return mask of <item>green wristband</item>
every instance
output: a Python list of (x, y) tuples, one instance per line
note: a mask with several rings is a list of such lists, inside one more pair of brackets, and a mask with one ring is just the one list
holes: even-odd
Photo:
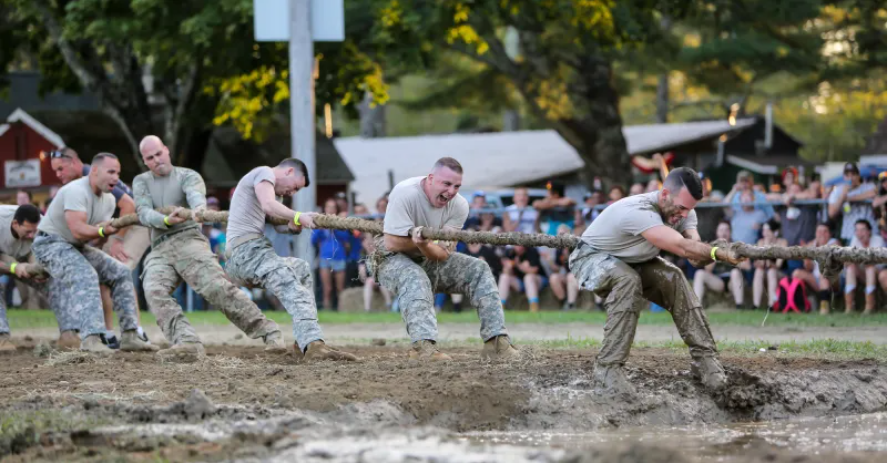
[(12, 264), (11, 262), (9, 269), (11, 274), (15, 275), (15, 270), (17, 266), (18, 263), (17, 262), (13, 262)]
[(712, 247), (710, 255), (713, 261), (717, 261), (716, 252), (718, 249), (718, 247)]

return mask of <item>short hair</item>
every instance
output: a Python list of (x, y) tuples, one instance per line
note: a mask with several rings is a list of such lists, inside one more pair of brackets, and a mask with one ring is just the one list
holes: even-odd
[(93, 164), (99, 163), (103, 163), (106, 159), (111, 159), (118, 160), (119, 163), (119, 158), (115, 155), (111, 153), (105, 152), (101, 152), (94, 156), (93, 160), (92, 161)]
[(30, 204), (26, 204), (18, 207), (13, 217), (14, 221), (20, 224), (24, 223), (25, 221), (36, 224), (40, 222), (41, 216), (39, 209), (35, 206)]
[(718, 226), (725, 224), (730, 228), (732, 229), (732, 226), (730, 221), (726, 220), (720, 220), (717, 225)]
[(678, 193), (682, 187), (686, 188), (693, 198), (698, 201), (703, 198), (703, 188), (702, 183), (698, 175), (693, 169), (686, 167), (679, 167), (671, 171), (667, 176), (662, 186), (673, 193)]
[(456, 173), (463, 175), (463, 169), (460, 163), (455, 159), (451, 157), (442, 157), (436, 161), (432, 169), (435, 170), (442, 167), (446, 167)]
[(281, 161), (276, 167), (289, 168), (294, 168), (294, 170), (299, 171), (305, 179), (305, 187), (308, 187), (310, 184), (310, 180), (308, 171), (307, 167), (305, 163), (298, 159), (292, 158), (288, 158)]
[(32, 200), (33, 198), (32, 193), (29, 191), (22, 189), (18, 189), (16, 193), (16, 194), (20, 193), (24, 193), (28, 195), (29, 200)]
[(855, 222), (855, 226), (861, 224), (865, 225), (868, 231), (872, 232), (872, 228), (871, 224), (868, 220), (864, 219), (860, 219)]
[(78, 153), (72, 148), (65, 146), (59, 150), (59, 151), (73, 159), (80, 159)]
[(781, 228), (781, 226), (780, 222), (774, 219), (769, 219), (766, 223), (770, 229), (772, 231), (775, 233), (779, 232)]

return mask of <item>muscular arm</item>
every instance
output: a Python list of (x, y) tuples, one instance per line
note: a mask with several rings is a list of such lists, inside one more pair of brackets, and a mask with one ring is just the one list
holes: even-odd
[(103, 238), (98, 234), (99, 227), (95, 226), (89, 225), (87, 221), (88, 217), (86, 212), (69, 210), (65, 210), (65, 217), (67, 225), (75, 239), (82, 242), (86, 242), (98, 238)]
[[(117, 206), (120, 210), (120, 216), (122, 217), (126, 215), (136, 213), (136, 207), (135, 203), (132, 198), (128, 195), (124, 195), (120, 197), (117, 203)], [(123, 227), (116, 235), (121, 239), (128, 232), (129, 227)], [(66, 212), (66, 219), (67, 217), (67, 210)]]
[(296, 212), (276, 200), (273, 184), (264, 181), (254, 186), (256, 195), (264, 213), (271, 217), (289, 220), (293, 220)]
[(416, 256), (420, 254), (429, 259), (435, 261), (443, 261), (448, 259), (452, 252), (448, 245), (444, 245), (427, 242), (424, 244), (418, 244), (410, 237), (404, 237), (388, 234), (384, 234), (384, 241), (386, 249), (392, 252), (398, 252)]
[[(694, 241), (701, 242), (701, 238), (697, 230), (698, 229), (689, 229), (682, 232), (682, 236), (686, 239)], [(698, 260), (690, 258), (688, 259), (691, 264), (696, 268), (701, 268), (712, 262), (712, 261), (709, 255), (705, 260)]]
[[(704, 264), (712, 262), (710, 255), (712, 246), (706, 244), (694, 239), (689, 239), (673, 229), (664, 225), (659, 225), (642, 232), (642, 236), (658, 248), (679, 256), (686, 258), (692, 262), (700, 263)], [(718, 248), (716, 256), (720, 260), (727, 260), (729, 256), (727, 249)]]
[[(163, 222), (164, 215), (154, 210), (153, 200), (147, 185), (140, 175), (134, 179), (133, 186), (133, 190), (135, 197), (135, 206), (141, 223), (146, 226), (158, 229), (165, 229), (170, 228)], [(121, 198), (128, 198), (126, 195)]]

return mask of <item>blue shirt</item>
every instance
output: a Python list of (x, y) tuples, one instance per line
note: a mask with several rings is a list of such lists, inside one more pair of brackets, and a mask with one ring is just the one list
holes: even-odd
[(362, 251), (362, 239), (360, 234), (349, 233), (350, 237), (350, 247), (347, 258), (348, 262), (357, 262), (361, 259)]
[(731, 220), (732, 237), (732, 241), (740, 242), (752, 245), (756, 244), (760, 234), (761, 227), (768, 219), (763, 211), (759, 209), (754, 209), (751, 211), (746, 211), (742, 209), (736, 210)]
[(331, 260), (346, 260), (346, 247), (347, 243), (351, 242), (352, 236), (348, 231), (342, 230), (314, 229), (311, 238), (312, 245), (319, 247), (319, 258)]
[[(763, 212), (766, 217), (766, 221), (774, 217), (775, 213), (773, 207), (769, 205), (756, 205), (755, 209)], [(732, 199), (733, 208), (735, 212), (742, 211), (741, 201), (741, 197), (740, 193), (735, 193)], [(754, 191), (754, 202), (767, 202), (768, 200), (765, 194), (758, 191)]]

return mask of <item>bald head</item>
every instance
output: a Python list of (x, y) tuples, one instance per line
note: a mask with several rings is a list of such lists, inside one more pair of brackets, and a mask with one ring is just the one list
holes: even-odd
[(169, 151), (160, 138), (154, 135), (148, 135), (142, 139), (139, 146), (140, 152), (145, 165), (157, 176), (167, 176), (172, 170)]

